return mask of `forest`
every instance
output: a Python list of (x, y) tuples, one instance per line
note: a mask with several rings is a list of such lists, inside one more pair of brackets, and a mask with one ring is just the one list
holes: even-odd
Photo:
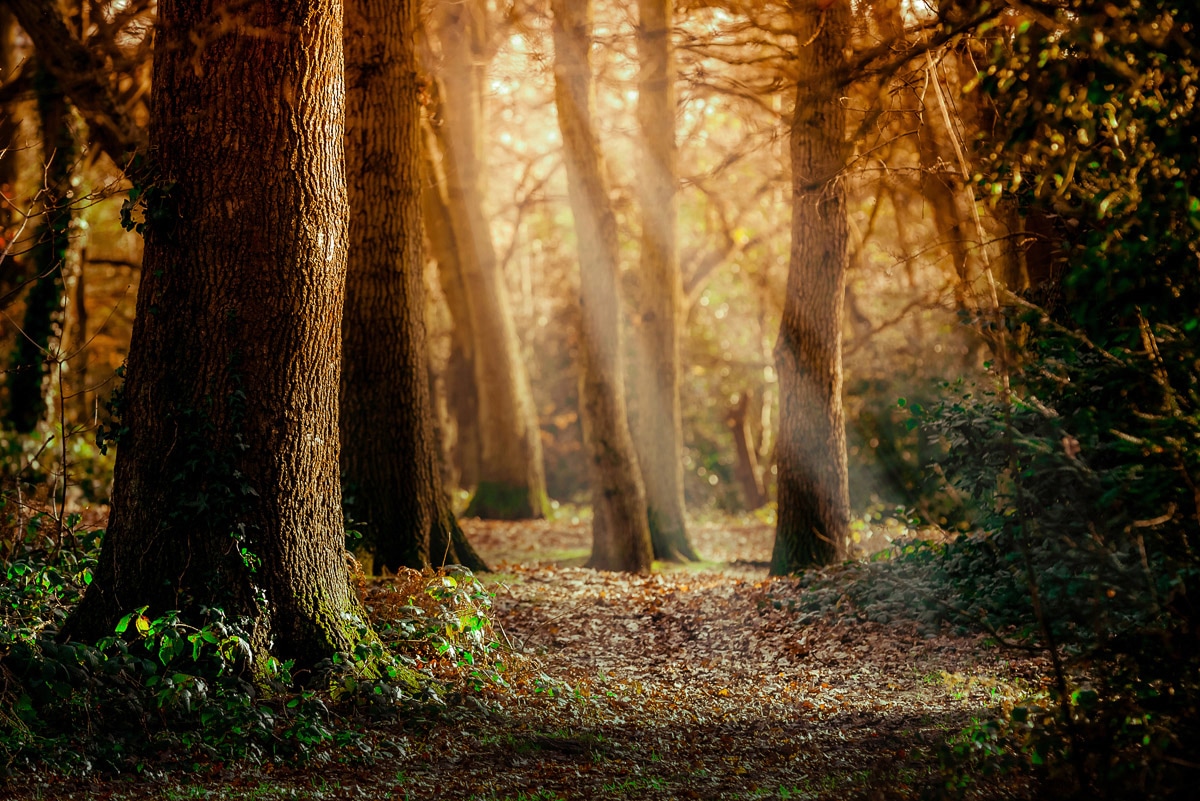
[(1200, 6), (1174, 0), (0, 0), (0, 798), (225, 799), (1192, 799), (1200, 779), (1200, 338)]

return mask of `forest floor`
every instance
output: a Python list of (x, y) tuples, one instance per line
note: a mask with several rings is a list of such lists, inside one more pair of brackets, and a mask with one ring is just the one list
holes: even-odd
[(591, 542), (587, 522), (487, 523), (466, 520), (467, 535), (497, 571), (484, 581), (495, 594), (493, 615), (502, 637), (514, 647), (509, 690), (451, 695), (446, 706), (403, 722), (369, 725), (358, 749), (307, 766), (211, 767), (196, 773), (81, 780), (29, 776), (8, 792), (22, 798), (201, 799), (345, 798), (546, 801), (553, 799), (817, 799), (922, 797), (941, 784), (936, 751), (989, 709), (1045, 685), (1048, 666), (1036, 657), (995, 647), (978, 635), (922, 634), (915, 620), (870, 614), (834, 592), (815, 613), (807, 602), (813, 581), (766, 578), (773, 529), (762, 524), (698, 524), (691, 529), (696, 547), (710, 562), (664, 568), (646, 578), (598, 572), (582, 567)]

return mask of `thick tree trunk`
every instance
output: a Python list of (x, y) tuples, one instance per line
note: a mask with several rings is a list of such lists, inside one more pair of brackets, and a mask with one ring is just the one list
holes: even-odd
[(546, 493), (540, 430), (527, 371), (522, 359), (507, 292), (484, 211), (482, 185), (484, 171), (480, 158), (480, 113), (486, 4), (477, 0), (439, 3), (435, 10), (436, 32), (441, 48), (440, 77), (444, 88), (442, 110), (444, 120), (437, 130), (442, 149), (449, 210), (474, 334), (476, 381), (478, 389), (480, 452), (479, 478), (467, 515), (497, 519), (524, 519), (544, 517)]
[(353, 518), (364, 522), (367, 543), (373, 550), (375, 571), (455, 563), (482, 570), (487, 567), (468, 545), (455, 519), (442, 486), (428, 377), (421, 213), (419, 102), (420, 85), (415, 49), (418, 3), (414, 0), (347, 0), (345, 26), (347, 97), (345, 154), (350, 215), (350, 240), (342, 330), (343, 362), (340, 410), (343, 476), (356, 501), (350, 508)]
[(81, 233), (76, 222), (72, 184), (79, 153), (79, 125), (54, 76), (39, 65), (34, 79), (43, 145), (45, 183), (40, 223), (34, 234), (28, 258), (28, 269), (33, 284), (25, 298), (25, 312), (8, 375), (9, 399), (8, 422), (16, 432), (30, 433), (48, 416), (52, 395), (49, 391), (53, 365), (60, 359), (67, 321), (67, 301), (75, 288), (81, 265)]
[(778, 486), (778, 523), (771, 565), (772, 575), (790, 574), (811, 565), (828, 563), (844, 557), (848, 533), (849, 509), (845, 423), (842, 401), (841, 343), (847, 260), (847, 230), (845, 188), (838, 176), (846, 161), (845, 114), (838, 82), (844, 63), (850, 13), (848, 3), (836, 2), (821, 12), (809, 5), (796, 9), (799, 78), (790, 138), (793, 196), (791, 257), (781, 327), (775, 351), (781, 393), (780, 434), (777, 444)]
[(343, 161), (344, 97), (341, 0), (244, 5), (233, 0), (159, 0), (153, 80), (151, 150), (157, 160), (155, 184), (146, 189), (146, 248), (121, 409), (122, 426), (108, 533), (92, 584), (63, 631), (74, 640), (108, 635), (121, 614), (147, 604), (152, 615), (172, 608), (194, 615), (203, 607), (221, 607), (232, 620), (248, 620), (253, 647), (308, 665), (354, 646), (367, 624), (348, 577), (342, 520), (337, 417), (348, 212)]
[(639, 0), (638, 48), (640, 64), (637, 112), (642, 134), (643, 158), (636, 186), (641, 207), (642, 223), (639, 287), (634, 325), (635, 355), (632, 431), (646, 493), (649, 524), (655, 557), (667, 560), (698, 558), (689, 541), (684, 516), (682, 432), (679, 392), (679, 365), (678, 324), (682, 292), (676, 240), (676, 163), (673, 49), (669, 38), (674, 0)]
[(603, 163), (592, 123), (592, 78), (588, 54), (591, 43), (591, 0), (552, 0), (555, 59), (555, 98), (568, 178), (568, 192), (576, 230), (581, 273), (581, 397), (584, 434), (591, 453), (590, 475), (593, 501), (593, 550), (589, 565), (600, 569), (645, 572), (650, 569), (653, 555), (647, 518), (645, 495), (627, 419), (624, 388), (617, 279), (619, 257), (616, 221), (609, 203)]

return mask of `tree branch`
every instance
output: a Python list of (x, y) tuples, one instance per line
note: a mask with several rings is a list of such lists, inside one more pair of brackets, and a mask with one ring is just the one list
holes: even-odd
[(126, 111), (116, 100), (114, 89), (108, 77), (106, 65), (76, 37), (57, 5), (43, 0), (6, 0), (8, 6), (23, 29), (33, 42), (39, 62), (57, 80), (72, 103), (82, 114), (93, 136), (118, 167), (124, 167), (131, 154), (141, 149), (143, 142), (143, 131), (135, 125)]

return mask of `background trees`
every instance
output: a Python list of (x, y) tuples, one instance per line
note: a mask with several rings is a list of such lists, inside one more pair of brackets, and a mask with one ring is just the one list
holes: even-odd
[(592, 122), (593, 95), (590, 57), (592, 14), (591, 3), (555, 2), (552, 7), (555, 50), (555, 102), (564, 146), (569, 195), (580, 257), (580, 391), (585, 440), (590, 451), (593, 515), (593, 550), (589, 563), (596, 568), (648, 572), (653, 555), (642, 477), (628, 426), (617, 276), (619, 268), (619, 247), (615, 217), (610, 206), (603, 158)]
[(678, 262), (676, 186), (677, 182), (675, 60), (671, 29), (674, 18), (673, 0), (646, 0), (638, 4), (637, 51), (638, 55), (637, 116), (641, 135), (640, 180), (635, 184), (641, 215), (636, 297), (630, 299), (633, 340), (633, 434), (638, 461), (645, 486), (651, 536), (655, 555), (661, 559), (698, 558), (688, 541), (684, 516), (681, 412), (679, 398), (679, 337), (682, 285)]
[[(667, 518), (679, 520), (675, 471), (693, 510), (737, 511), (772, 503), (780, 469), (780, 384), (773, 349), (784, 310), (792, 226), (790, 157), (783, 146), (810, 47), (782, 6), (684, 3), (672, 10), (669, 27), (661, 7), (597, 4), (589, 54), (596, 108), (590, 123), (608, 160), (606, 203), (614, 222), (630, 424), (642, 444), (643, 483), (661, 482)], [(550, 14), (538, 7), (447, 4), (431, 7), (425, 45), (425, 228), (437, 277), (427, 276), (432, 409), (445, 409), (446, 478), (460, 483), (459, 509), (482, 514), (490, 496), (480, 470), (510, 473), (532, 514), (540, 504), (537, 450), (544, 451), (549, 499), (560, 506), (589, 498), (577, 381), (580, 320), (575, 301), (579, 242), (569, 223), (564, 151), (552, 102)], [(959, 313), (980, 331), (981, 264), (1005, 250), (1019, 256), (1010, 212), (982, 213), (978, 227), (963, 192), (959, 149), (968, 163), (976, 158), (971, 131), (989, 120), (987, 108), (962, 114), (960, 66), (970, 60), (955, 36), (998, 14), (955, 7), (953, 19), (903, 14), (898, 4), (868, 3), (846, 23), (845, 36), (851, 57), (835, 88), (861, 158), (847, 162), (835, 185), (846, 192), (848, 466), (854, 515), (859, 521), (905, 502), (935, 511), (916, 490), (920, 444), (902, 426), (893, 400), (915, 394), (926, 378), (980, 363), (980, 336), (954, 326)], [(109, 149), (123, 154), (138, 142), (144, 92), (145, 23), (152, 8), (138, 5), (100, 15), (79, 33), (27, 8), (33, 40), (45, 39), (66, 88), (100, 85), (78, 107)], [(120, 240), (111, 222), (119, 213), (110, 166), (103, 162), (85, 176), (96, 191), (78, 209), (91, 235), (76, 306), (86, 316), (85, 349), (66, 376), (89, 375), (102, 403), (123, 351), (128, 312), (122, 304), (140, 258), (135, 240)], [(673, 460), (671, 382), (678, 373), (683, 455)], [(367, 404), (375, 411), (421, 394), (406, 378), (388, 402)], [(670, 365), (671, 308), (678, 317), (679, 365)], [(96, 406), (78, 406), (69, 415), (80, 429), (94, 421)], [(685, 538), (672, 546), (659, 537), (658, 556), (690, 555)], [(679, 276), (669, 267), (677, 238)], [(405, 362), (420, 372), (415, 346)], [(417, 256), (406, 233), (406, 259)], [(377, 327), (347, 324), (357, 334)], [(647, 516), (656, 518), (651, 488)], [(382, 431), (382, 419), (361, 430)]]
[[(674, 430), (659, 399), (671, 396), (667, 311), (678, 298), (682, 458), (671, 461), (672, 446), (641, 447), (642, 483), (666, 482), (681, 468), (686, 501), (693, 510), (738, 511), (764, 503), (763, 519), (787, 518), (799, 504), (771, 505), (793, 471), (779, 434), (795, 441), (781, 391), (786, 366), (773, 351), (788, 300), (809, 302), (811, 295), (788, 291), (795, 172), (783, 140), (795, 133), (796, 91), (812, 91), (815, 47), (801, 31), (807, 10), (760, 4), (682, 3), (671, 11), (668, 36), (652, 21), (663, 9), (610, 2), (596, 4), (589, 54), (595, 109), (589, 121), (607, 161), (608, 190), (594, 200), (611, 211), (630, 425), (636, 442)], [(830, 93), (845, 114), (843, 166), (819, 198), (844, 192), (845, 292), (827, 292), (830, 309), (842, 297), (844, 353), (848, 503), (845, 514), (850, 550), (866, 522), (904, 504), (940, 525), (971, 525), (945, 498), (933, 498), (919, 466), (937, 454), (929, 439), (909, 430), (899, 401), (926, 401), (931, 378), (980, 375), (999, 348), (987, 275), (1019, 291), (1027, 282), (1050, 294), (1066, 240), (1059, 212), (1002, 189), (994, 203), (972, 186), (1003, 116), (995, 100), (976, 91), (983, 61), (1032, 18), (1003, 8), (956, 4), (920, 12), (883, 0), (853, 8), (844, 26), (846, 60)], [(438, 268), (426, 274), (432, 407), (455, 411), (439, 423), (452, 445), (444, 475), (461, 483), (457, 509), (482, 513), (481, 453), (502, 454), (537, 487), (535, 450), (544, 450), (549, 500), (560, 507), (589, 498), (577, 369), (582, 348), (580, 311), (575, 304), (579, 240), (573, 228), (561, 135), (550, 93), (553, 43), (548, 9), (520, 4), (501, 7), (451, 4), (430, 9), (423, 94), (428, 253)], [(19, 54), (41, 41), (54, 77), (98, 141), (125, 161), (144, 121), (146, 24), (155, 8), (137, 3), (76, 20), (17, 2), (13, 7), (29, 32), (13, 42)], [(94, 160), (95, 148), (77, 166), (76, 218), (89, 233), (80, 286), (67, 312), (85, 350), (65, 372), (68, 396), (108, 398), (113, 369), (121, 361), (140, 252), (112, 223), (119, 213), (111, 164)], [(47, 199), (46, 170), (31, 171), (42, 136), (20, 128), (25, 165), (15, 195)], [(30, 69), (4, 90), (15, 114), (35, 120)], [(670, 271), (642, 268), (679, 239), (677, 293)], [(8, 261), (28, 269), (37, 214)], [(68, 410), (68, 432), (92, 426), (97, 403)], [(11, 315), (20, 320), (39, 302), (19, 281)], [(58, 422), (49, 419), (30, 437), (10, 440), (33, 453)], [(367, 405), (377, 409), (420, 397), (417, 382), (391, 400)], [(27, 472), (62, 471), (47, 449)], [(816, 30), (826, 36), (838, 9), (817, 9)], [(522, 410), (480, 427), (476, 421), (502, 407)], [(501, 389), (480, 384), (480, 370), (503, 377)], [(522, 401), (521, 367), (529, 368), (531, 396)], [(30, 341), (9, 326), (9, 350)], [(791, 329), (813, 315), (787, 313)], [(667, 168), (673, 160), (679, 176), (675, 192)], [(670, 214), (674, 196), (675, 224), (653, 222)], [(646, 490), (651, 523), (656, 490)], [(69, 384), (86, 373), (85, 393)], [(418, 345), (407, 363), (419, 373)], [(652, 370), (641, 352), (663, 360)], [(646, 160), (647, 144), (664, 148)], [(104, 488), (103, 467), (91, 486)]]
[(449, 228), (439, 232), (455, 249), (441, 258), (442, 270), (456, 270), (460, 280), (448, 275), (445, 280), (455, 282), (455, 324), (471, 335), (476, 423), (470, 430), (478, 438), (477, 475), (468, 515), (501, 519), (541, 518), (546, 502), (541, 440), (526, 367), (511, 314), (507, 288), (499, 271), (492, 233), (484, 211), (486, 161), (482, 159), (481, 120), (484, 72), (495, 38), (485, 3), (474, 1), (466, 3), (442, 2), (435, 4), (429, 31), (439, 46), (437, 108), (431, 126), (434, 136), (426, 142), (431, 156), (440, 156), (441, 170), (429, 175), (445, 183), (445, 218), (432, 214), (429, 223)]
[(375, 571), (449, 563), (483, 569), (484, 564), (466, 542), (452, 512), (442, 483), (428, 379), (421, 218), (419, 83), (416, 52), (417, 4), (351, 0), (346, 10), (347, 131), (345, 157), (349, 188), (350, 242), (342, 332), (342, 371), (340, 405), (341, 461), (344, 480), (353, 501), (347, 504), (352, 524), (362, 525), (374, 557)]

